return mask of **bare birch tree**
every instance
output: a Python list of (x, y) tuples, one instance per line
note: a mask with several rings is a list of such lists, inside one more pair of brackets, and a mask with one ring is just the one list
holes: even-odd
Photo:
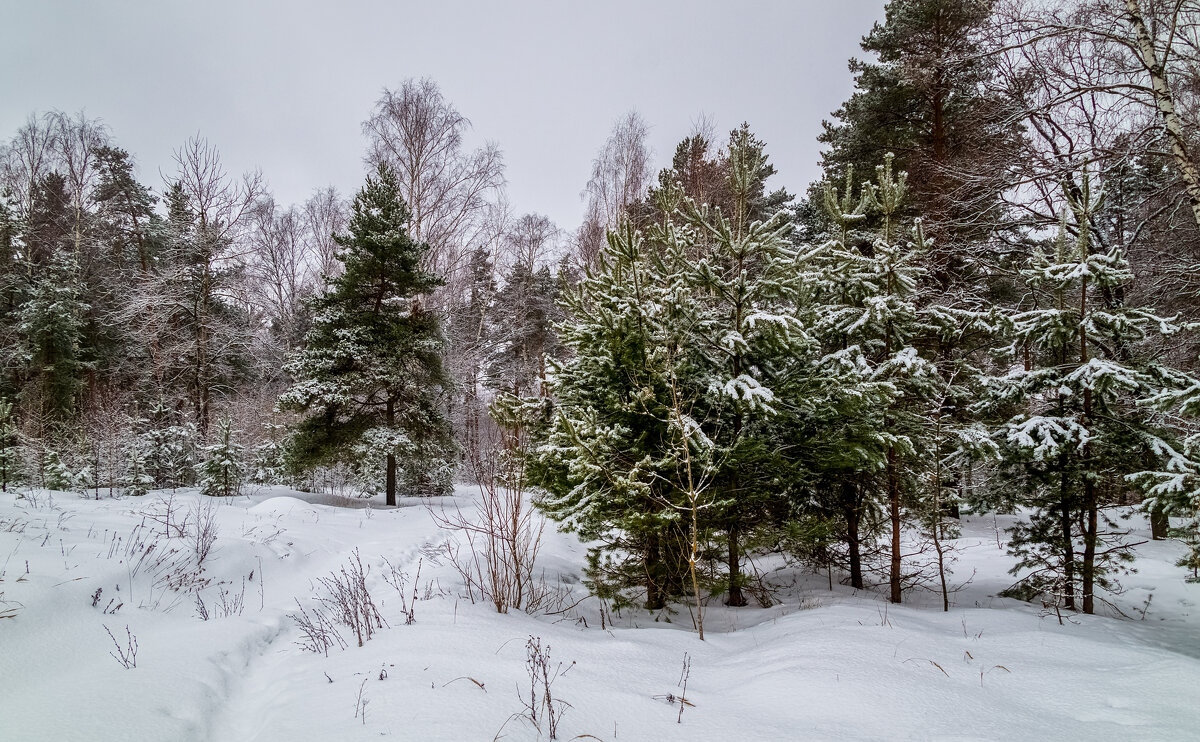
[(333, 238), (334, 234), (345, 233), (349, 218), (349, 205), (338, 193), (335, 188), (331, 186), (316, 190), (305, 203), (301, 215), (304, 230), (309, 241), (308, 251), (314, 283), (319, 286), (323, 277), (332, 277), (341, 273), (342, 265), (336, 258), (339, 248)]
[(651, 151), (647, 142), (649, 131), (648, 125), (636, 110), (631, 110), (617, 120), (610, 135), (593, 162), (591, 175), (583, 193), (587, 204), (584, 222), (576, 234), (575, 248), (579, 262), (585, 266), (591, 266), (603, 247), (607, 231), (616, 227), (620, 219), (627, 214), (630, 206), (645, 197), (652, 179)]
[(427, 78), (417, 80), (409, 78), (396, 89), (385, 89), (362, 128), (369, 141), (366, 161), (372, 166), (386, 162), (396, 174), (402, 193), (412, 212), (411, 231), (414, 238), (432, 246), (426, 256), (424, 268), (445, 279), (464, 266), (474, 237), (489, 206), (504, 184), (504, 165), (499, 147), (492, 142), (468, 152), (463, 139), (472, 125), (443, 95), (437, 83)]

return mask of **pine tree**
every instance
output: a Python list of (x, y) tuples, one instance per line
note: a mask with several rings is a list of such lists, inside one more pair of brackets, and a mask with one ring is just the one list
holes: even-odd
[(244, 447), (234, 440), (235, 433), (230, 418), (224, 418), (218, 421), (216, 441), (203, 449), (203, 461), (197, 465), (197, 470), (201, 494), (211, 496), (235, 496), (240, 494), (247, 468), (244, 458)]
[[(1169, 435), (1170, 431), (1162, 431), (1157, 435), (1149, 436), (1148, 443), (1155, 459), (1145, 470), (1127, 475), (1126, 479), (1144, 493), (1145, 497), (1140, 507), (1149, 516), (1153, 539), (1162, 539), (1173, 536), (1181, 539), (1189, 550), (1176, 564), (1190, 571), (1188, 582), (1200, 582), (1200, 434)], [(1165, 366), (1153, 365), (1149, 370), (1157, 379), (1159, 387), (1145, 402), (1147, 407), (1176, 414), (1191, 422), (1200, 417), (1200, 379), (1193, 373)], [(1171, 528), (1171, 517), (1185, 520), (1179, 528)]]
[(625, 603), (627, 589), (641, 586), (648, 609), (657, 610), (682, 593), (688, 571), (680, 523), (682, 500), (677, 475), (678, 453), (671, 427), (671, 399), (667, 357), (684, 347), (679, 330), (688, 324), (673, 315), (672, 283), (677, 293), (679, 278), (655, 269), (643, 236), (626, 221), (620, 230), (609, 233), (607, 246), (577, 288), (562, 297), (567, 317), (560, 326), (561, 339), (568, 352), (565, 360), (551, 361), (546, 384), (553, 402), (532, 400), (524, 420), (533, 442), (528, 470), (531, 482), (546, 491), (538, 503), (540, 509), (585, 540), (598, 542), (589, 549), (588, 572), (590, 588), (604, 599)]
[[(587, 537), (606, 542), (590, 557), (593, 584), (613, 591), (643, 580), (649, 608), (660, 608), (687, 588), (699, 589), (692, 566), (699, 552), (707, 553), (712, 533), (722, 534), (729, 605), (746, 605), (741, 568), (745, 540), (779, 517), (783, 502), (777, 487), (779, 443), (767, 434), (776, 409), (772, 387), (795, 356), (804, 352), (806, 337), (796, 314), (800, 275), (788, 241), (789, 215), (771, 207), (762, 183), (771, 172), (761, 143), (744, 127), (731, 136), (728, 171), (731, 214), (697, 205), (669, 184), (658, 192), (660, 211), (669, 215), (644, 235), (628, 223), (612, 234), (596, 268), (566, 300), (568, 319), (559, 327), (569, 356), (549, 374), (555, 412), (538, 450), (535, 479), (551, 493), (541, 504), (546, 512)], [(696, 498), (703, 492), (703, 513)], [(693, 525), (682, 527), (687, 514)]]
[(383, 462), (387, 504), (396, 505), (397, 477), (414, 494), (437, 494), (449, 490), (453, 473), (454, 445), (439, 397), (448, 382), (440, 357), (444, 344), (437, 315), (422, 308), (421, 297), (442, 283), (419, 266), (428, 246), (413, 240), (407, 232), (410, 216), (391, 169), (382, 164), (354, 200), (348, 235), (337, 236), (344, 273), (327, 281), (324, 293), (312, 300), (313, 324), (306, 337), (306, 348), (290, 360), (284, 369), (297, 381), (280, 399), (280, 407), (305, 414), (293, 438), (293, 459), (305, 467), (361, 459), (370, 467)]
[(728, 191), (727, 162), (713, 152), (715, 144), (704, 132), (695, 132), (678, 144), (670, 167), (659, 172), (657, 185), (651, 188), (647, 202), (650, 206), (663, 205), (658, 214), (660, 218), (665, 217), (678, 206), (678, 199), (670, 198), (664, 203), (663, 196), (677, 190), (680, 198), (691, 198), (695, 203), (729, 211), (730, 200)]
[(776, 414), (775, 383), (794, 357), (804, 355), (809, 339), (796, 315), (800, 292), (796, 256), (786, 238), (792, 229), (788, 213), (780, 211), (765, 221), (751, 217), (763, 210), (763, 180), (770, 169), (760, 143), (744, 128), (735, 132), (730, 151), (729, 188), (733, 211), (730, 216), (687, 201), (663, 228), (652, 229), (652, 240), (664, 246), (664, 257), (671, 271), (681, 273), (695, 305), (686, 344), (699, 358), (687, 358), (701, 376), (699, 390), (684, 390), (684, 398), (697, 400), (691, 413), (715, 448), (713, 470), (704, 473), (710, 482), (706, 493), (715, 500), (712, 517), (725, 533), (729, 606), (743, 606), (748, 602), (742, 593), (741, 558), (744, 539), (758, 526), (769, 522), (768, 512), (780, 500), (772, 461), (777, 448), (766, 436), (768, 420)]
[(1052, 254), (1038, 251), (1023, 274), (1032, 291), (1034, 305), (1016, 314), (1012, 354), (1023, 362), (1020, 368), (988, 381), (993, 405), (1018, 405), (1022, 409), (999, 428), (994, 436), (1000, 451), (1000, 471), (1007, 476), (1021, 503), (1035, 510), (1029, 522), (1015, 527), (1010, 549), (1020, 559), (1013, 573), (1025, 572), (1019, 584), (1022, 595), (1044, 594), (1072, 609), (1081, 595), (1083, 613), (1093, 613), (1098, 590), (1110, 588), (1113, 570), (1133, 556), (1118, 533), (1103, 529), (1105, 509), (1113, 504), (1124, 486), (1124, 477), (1147, 469), (1145, 463), (1161, 453), (1154, 444), (1168, 436), (1151, 423), (1140, 402), (1150, 399), (1158, 376), (1140, 348), (1149, 336), (1175, 333), (1175, 325), (1143, 309), (1128, 306), (1117, 298), (1133, 278), (1124, 255), (1116, 248), (1106, 253), (1094, 249), (1091, 225), (1103, 202), (1103, 193), (1093, 193), (1087, 171), (1075, 188), (1064, 186), (1069, 213), (1064, 208), (1061, 229)]
[[(861, 41), (862, 50), (877, 57), (877, 61), (851, 60), (849, 66), (855, 78), (855, 92), (832, 116), (819, 140), (829, 148), (823, 153), (822, 168), (838, 180), (851, 171), (868, 172), (889, 152), (896, 153), (896, 168), (911, 173), (913, 180), (906, 216), (920, 214), (927, 220), (933, 251), (927, 260), (932, 274), (942, 285), (964, 279), (972, 269), (972, 260), (985, 254), (972, 250), (999, 223), (1000, 193), (1007, 187), (1005, 161), (1015, 150), (1018, 135), (997, 97), (985, 95), (983, 84), (992, 76), (991, 57), (982, 53), (981, 37), (991, 16), (992, 0), (889, 0), (884, 21), (876, 24)], [(819, 191), (809, 198), (819, 201)]]
[(134, 273), (126, 268), (131, 264), (142, 276), (149, 275), (158, 258), (158, 247), (155, 233), (160, 229), (159, 218), (154, 210), (156, 199), (147, 187), (138, 182), (133, 173), (134, 165), (128, 152), (117, 147), (104, 146), (96, 150), (98, 181), (91, 196), (98, 210), (100, 238), (106, 245), (116, 268), (126, 275)]
[(847, 514), (861, 521), (862, 508), (884, 507), (888, 515), (891, 536), (889, 572), (890, 601), (900, 603), (902, 595), (901, 541), (904, 503), (916, 489), (916, 480), (928, 460), (921, 450), (925, 421), (925, 403), (939, 386), (938, 372), (929, 355), (918, 347), (935, 333), (927, 309), (918, 304), (918, 289), (925, 272), (922, 263), (928, 248), (919, 220), (910, 242), (898, 240), (908, 173), (895, 173), (890, 152), (876, 169), (877, 183), (865, 184), (862, 198), (852, 211), (849, 189), (840, 201), (830, 195), (825, 199), (832, 220), (845, 224), (868, 211), (876, 213), (880, 222), (878, 237), (865, 250), (834, 242), (827, 244), (820, 259), (828, 269), (823, 289), (828, 307), (815, 329), (831, 353), (843, 356), (842, 362), (862, 369), (862, 382), (873, 388), (873, 394), (886, 393), (887, 402), (871, 412), (883, 449), (865, 449), (863, 477), (849, 487), (843, 498), (855, 500), (855, 511)]

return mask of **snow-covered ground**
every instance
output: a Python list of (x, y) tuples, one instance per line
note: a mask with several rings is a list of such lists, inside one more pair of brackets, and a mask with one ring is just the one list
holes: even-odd
[[(1117, 603), (1126, 616), (1071, 616), (1062, 623), (1038, 607), (994, 596), (1011, 581), (992, 517), (966, 518), (954, 582), (965, 584), (948, 614), (940, 611), (940, 596), (915, 594), (907, 606), (889, 606), (878, 593), (828, 587), (824, 576), (779, 573), (781, 603), (770, 608), (708, 609), (706, 642), (698, 641), (686, 606), (669, 618), (637, 612), (602, 619), (594, 598), (561, 615), (497, 614), (490, 605), (469, 602), (457, 572), (437, 551), (448, 538), (421, 501), (391, 508), (272, 488), (217, 503), (190, 491), (94, 501), (70, 493), (0, 494), (0, 740), (329, 741), (389, 737), (406, 740), (533, 740), (540, 734), (522, 715), (521, 693), (529, 692), (525, 645), (532, 635), (549, 647), (552, 666), (565, 669), (551, 689), (566, 704), (557, 738), (620, 740), (1193, 740), (1200, 737), (1200, 586), (1186, 584), (1173, 562), (1182, 550), (1176, 543), (1146, 543)], [(367, 582), (389, 625), (361, 647), (333, 648), (327, 657), (300, 649), (295, 602), (311, 608), (315, 580), (345, 565), (356, 548), (371, 572)], [(578, 580), (585, 550), (574, 538), (548, 531), (542, 561), (550, 581), (583, 596)], [(177, 527), (210, 502), (218, 535), (197, 574), (193, 526)], [(414, 623), (405, 624), (399, 593), (385, 582), (386, 560), (413, 580), (420, 562)], [(676, 703), (685, 656), (691, 663), (682, 718)], [(136, 668), (121, 665), (132, 636), (136, 638)], [(462, 488), (455, 498), (466, 504), (472, 491)]]

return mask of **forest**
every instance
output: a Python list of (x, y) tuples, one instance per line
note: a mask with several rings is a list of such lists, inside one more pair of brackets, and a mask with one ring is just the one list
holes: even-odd
[[(702, 638), (704, 606), (775, 602), (755, 563), (777, 557), (897, 604), (923, 590), (951, 609), (961, 514), (1016, 514), (1006, 547), (1016, 562), (1004, 593), (1061, 612), (1101, 613), (1135, 562), (1128, 516), (1147, 517), (1154, 538), (1182, 541), (1177, 580), (1195, 580), (1200, 569), (1200, 285), (1200, 6), (1155, 0), (891, 0), (849, 64), (855, 87), (819, 132), (824, 178), (788, 193), (751, 121), (721, 133), (703, 117), (662, 163), (646, 144), (650, 124), (635, 110), (616, 120), (581, 187), (587, 218), (570, 226), (507, 205), (502, 143), (468, 147), (471, 124), (432, 78), (403, 78), (362, 109), (364, 184), (354, 195), (319, 186), (303, 204), (278, 203), (258, 173), (228, 173), (216, 143), (198, 135), (179, 145), (171, 163), (142, 163), (99, 118), (59, 111), (34, 112), (0, 146), (0, 485), (124, 498), (188, 486), (217, 497), (269, 485), (395, 504), (444, 496), (465, 481), (489, 493), (517, 575), (531, 575), (535, 511), (587, 545), (586, 589), (615, 609), (694, 610)], [(508, 604), (521, 609), (531, 593), (518, 588)]]

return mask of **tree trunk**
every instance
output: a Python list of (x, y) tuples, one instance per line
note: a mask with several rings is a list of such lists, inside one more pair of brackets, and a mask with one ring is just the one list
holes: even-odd
[(858, 505), (854, 483), (847, 481), (842, 484), (843, 505), (847, 526), (847, 537), (850, 572), (850, 583), (853, 588), (860, 589), (864, 588), (861, 559), (860, 528), (861, 515)]
[[(396, 462), (394, 452), (389, 451), (387, 455), (386, 464), (386, 504), (390, 506), (397, 506), (396, 485)], [(395, 423), (394, 400), (388, 399), (386, 412), (387, 422), (390, 429)]]
[(1169, 535), (1169, 517), (1160, 505), (1150, 511), (1150, 522), (1152, 539), (1157, 540), (1166, 539)]
[(658, 610), (666, 606), (662, 590), (657, 578), (660, 568), (661, 557), (658, 536), (655, 532), (648, 536), (645, 554), (646, 591), (647, 595), (645, 608), (649, 610)]
[[(1065, 471), (1061, 473), (1060, 500), (1061, 515), (1060, 520), (1061, 535), (1063, 542), (1064, 575), (1065, 591), (1064, 606), (1069, 609), (1075, 609), (1074, 592), (1074, 564), (1073, 541), (1070, 504), (1068, 494), (1068, 476)], [(1065, 459), (1065, 454), (1060, 460)]]
[(734, 607), (746, 606), (748, 602), (741, 590), (740, 559), (739, 543), (740, 531), (736, 519), (728, 532), (728, 561), (729, 583), (728, 597), (724, 604)]
[(1085, 480), (1085, 502), (1087, 520), (1084, 536), (1084, 552), (1082, 568), (1083, 610), (1085, 614), (1094, 614), (1095, 567), (1096, 545), (1097, 547), (1098, 506), (1094, 483), (1089, 480)]
[(891, 602), (898, 604), (902, 602), (901, 579), (901, 527), (900, 496), (897, 475), (897, 460), (895, 446), (889, 448), (888, 457), (888, 488), (891, 525), (891, 550), (889, 580)]

